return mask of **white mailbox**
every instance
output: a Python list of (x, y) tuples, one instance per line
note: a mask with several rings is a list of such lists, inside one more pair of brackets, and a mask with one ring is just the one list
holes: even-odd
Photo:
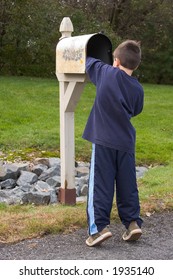
[(85, 73), (86, 56), (88, 55), (96, 58), (100, 59), (106, 63), (112, 64), (112, 46), (111, 42), (108, 37), (101, 33), (94, 34), (85, 35), (70, 37), (61, 39), (57, 45), (56, 52), (56, 73), (81, 74)]

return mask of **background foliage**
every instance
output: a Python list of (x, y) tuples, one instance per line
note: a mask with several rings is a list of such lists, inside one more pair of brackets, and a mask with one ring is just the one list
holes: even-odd
[(110, 38), (114, 47), (123, 40), (128, 38), (142, 41), (141, 42), (143, 53), (143, 57), (141, 66), (137, 73), (142, 82), (165, 83), (173, 83), (173, 31), (173, 0), (109, 0), (107, 1), (91, 0), (2, 0), (0, 2), (0, 74), (23, 75), (49, 77), (54, 76), (55, 68), (55, 51), (56, 45), (60, 36), (59, 31), (60, 24), (64, 16), (69, 16), (73, 23), (75, 31), (73, 35), (87, 34), (95, 32), (104, 31)]

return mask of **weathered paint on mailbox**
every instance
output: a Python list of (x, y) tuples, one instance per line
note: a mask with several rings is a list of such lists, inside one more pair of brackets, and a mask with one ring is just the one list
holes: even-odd
[(95, 34), (92, 34), (88, 35), (84, 35), (71, 37), (62, 39), (57, 45), (56, 52), (57, 59), (56, 68), (57, 73), (85, 73), (86, 52), (86, 47), (88, 40)]
[(57, 56), (56, 65), (56, 73), (76, 73), (81, 74), (85, 73), (86, 53), (96, 58), (100, 58), (105, 62), (111, 64), (112, 62), (112, 46), (110, 40), (105, 35), (98, 33), (94, 34), (85, 35), (70, 37), (61, 39), (57, 45), (56, 52), (56, 58)]

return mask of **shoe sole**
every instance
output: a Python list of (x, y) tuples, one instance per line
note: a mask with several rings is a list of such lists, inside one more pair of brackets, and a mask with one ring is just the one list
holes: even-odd
[(141, 236), (142, 235), (142, 231), (140, 229), (136, 229), (134, 230), (127, 236), (125, 236), (125, 233), (122, 237), (125, 242), (126, 241), (134, 241), (138, 240)]
[(91, 243), (89, 243), (86, 239), (86, 245), (90, 247), (98, 246), (99, 245), (103, 242), (111, 237), (112, 237), (112, 233), (110, 232), (106, 232), (108, 233), (105, 233), (100, 236)]

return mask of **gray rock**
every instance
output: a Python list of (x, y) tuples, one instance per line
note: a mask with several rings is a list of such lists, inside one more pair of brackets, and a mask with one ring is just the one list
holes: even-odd
[(59, 188), (61, 185), (61, 177), (59, 176), (55, 176), (48, 178), (46, 181), (47, 184), (50, 184), (48, 185), (54, 188)]
[(46, 192), (39, 191), (35, 192), (37, 191), (31, 191), (31, 192), (24, 194), (23, 198), (22, 199), (22, 203), (26, 204), (27, 203), (35, 204), (36, 205), (49, 204), (50, 202), (50, 194)]
[(7, 164), (3, 166), (0, 166), (0, 181), (3, 181), (7, 179), (17, 179), (20, 173), (19, 169), (16, 165), (12, 164)]
[(88, 184), (88, 182), (89, 176), (87, 175), (88, 176), (80, 177), (81, 178), (76, 177), (75, 180), (75, 185), (80, 187), (81, 189), (83, 185)]
[(58, 176), (60, 175), (60, 168), (59, 166), (55, 166), (53, 167), (52, 167), (43, 172), (39, 177), (39, 180), (46, 181), (49, 177)]
[(57, 193), (55, 189), (52, 189), (50, 192), (50, 203), (53, 204), (58, 202), (58, 197)]
[(21, 198), (22, 197), (24, 192), (22, 191), (21, 187), (17, 186), (15, 188), (8, 191), (8, 194), (12, 196), (17, 196), (15, 197)]
[(4, 166), (0, 165), (0, 181), (6, 180), (6, 179), (7, 175), (6, 177), (7, 173), (7, 172)]
[(57, 195), (55, 188), (51, 187), (48, 183), (42, 181), (38, 181), (36, 185), (34, 187), (34, 191), (38, 191), (40, 195), (41, 192), (46, 192), (48, 195), (49, 193), (50, 199), (49, 203), (56, 203), (58, 202)]
[(6, 191), (0, 190), (0, 203), (9, 203), (7, 202), (9, 198), (9, 197), (8, 193)]
[(22, 199), (23, 195), (24, 194), (20, 188), (21, 187), (17, 187), (11, 190), (8, 190), (0, 191), (0, 202), (4, 202), (8, 204), (21, 204)]
[(49, 194), (50, 198), (49, 204), (50, 203), (57, 203), (58, 199), (57, 201), (57, 196), (55, 188), (52, 187), (47, 183), (43, 181), (38, 181), (35, 186), (34, 185), (33, 191), (37, 191), (40, 195), (40, 193), (45, 193)]
[(3, 181), (7, 179), (12, 179), (17, 180), (18, 176), (19, 177), (21, 169), (22, 170), (27, 170), (28, 166), (28, 164), (18, 163), (12, 164), (12, 163), (10, 164), (6, 164), (2, 166), (1, 164), (0, 169), (0, 181)]
[(80, 197), (76, 197), (76, 202), (83, 202), (81, 203), (87, 202), (87, 196), (78, 196)]
[(47, 158), (36, 158), (33, 163), (34, 163), (34, 165), (40, 164), (47, 165), (45, 166), (49, 167), (49, 159)]
[(38, 176), (35, 174), (31, 172), (27, 171), (21, 171), (21, 174), (18, 180), (17, 181), (17, 185), (21, 186), (27, 184), (25, 183), (29, 184), (33, 184), (38, 180)]
[(83, 184), (83, 188), (82, 186), (80, 196), (87, 196), (88, 192), (88, 185), (85, 184), (84, 186)]
[[(88, 181), (89, 175), (86, 176), (82, 177), (77, 178), (79, 177), (77, 177), (75, 178), (76, 192), (76, 193), (78, 197), (82, 195), (82, 193), (85, 193), (84, 188), (85, 190), (85, 186), (88, 186)], [(87, 188), (88, 190), (88, 187)]]
[(34, 165), (31, 170), (31, 171), (37, 175), (38, 176), (39, 176), (45, 171), (48, 169), (47, 165), (41, 164), (36, 164), (38, 165)]
[(144, 175), (148, 170), (148, 168), (144, 167), (136, 167), (136, 175), (137, 179), (143, 177)]
[(49, 192), (50, 189), (52, 189), (46, 182), (42, 181), (39, 181), (34, 185), (33, 190), (36, 191)]
[(0, 182), (0, 185), (1, 189), (11, 189), (15, 187), (16, 183), (17, 182), (13, 179), (7, 179), (4, 181)]
[(89, 168), (90, 167), (90, 163), (88, 162), (83, 162), (79, 161), (81, 162), (77, 162), (77, 167), (85, 167)]
[(76, 176), (78, 177), (87, 176), (85, 175), (89, 174), (89, 168), (85, 166), (80, 166), (76, 168)]
[(30, 192), (33, 187), (33, 185), (26, 183), (20, 187), (23, 192)]
[(20, 173), (20, 171), (18, 167), (19, 166), (17, 166), (14, 164), (7, 164), (4, 166), (7, 172), (7, 180), (8, 178), (17, 179)]
[(17, 162), (14, 164), (18, 170), (19, 171), (28, 171), (29, 169), (29, 163), (17, 163)]
[(61, 162), (60, 158), (49, 158), (49, 166), (50, 168), (54, 166), (60, 166)]

